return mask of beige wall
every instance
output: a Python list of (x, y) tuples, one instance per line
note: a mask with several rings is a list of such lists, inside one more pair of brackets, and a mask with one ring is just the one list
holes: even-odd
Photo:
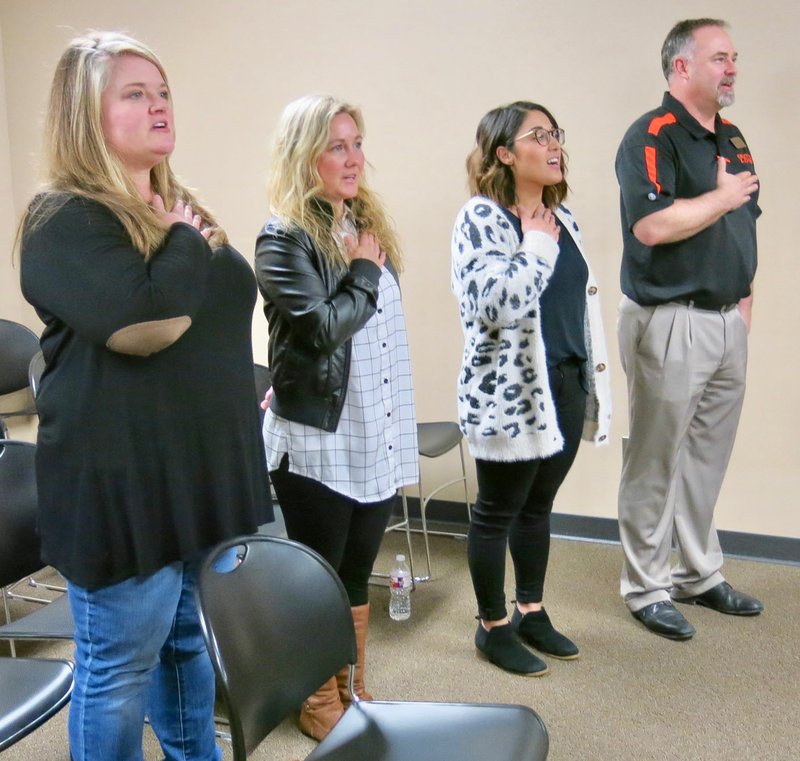
[[(18, 271), (10, 255), (17, 222), (17, 213), (13, 193), (13, 181), (11, 169), (7, 105), (3, 57), (0, 55), (0, 317), (28, 323), (36, 319), (32, 309), (27, 305), (16, 286)], [(0, 54), (3, 51), (2, 27), (0, 27)]]
[[(539, 100), (551, 108), (567, 131), (572, 199), (601, 288), (611, 348), (616, 410), (613, 445), (598, 451), (585, 445), (556, 505), (562, 512), (614, 517), (621, 437), (626, 429), (624, 380), (617, 358), (614, 331), (620, 252), (617, 193), (612, 161), (621, 135), (632, 119), (659, 103), (664, 85), (657, 56), (665, 33), (678, 18), (701, 14), (722, 15), (731, 22), (740, 57), (739, 103), (726, 113), (747, 134), (762, 181), (761, 264), (758, 276), (748, 393), (739, 438), (717, 514), (721, 528), (799, 537), (797, 445), (791, 434), (800, 427), (800, 413), (788, 393), (799, 374), (790, 310), (799, 272), (789, 223), (797, 214), (795, 179), (800, 172), (796, 150), (798, 61), (794, 48), (800, 32), (800, 8), (791, 0), (769, 3), (769, 12), (751, 0), (651, 3), (634, 0), (563, 0), (559, 3), (470, 0), (408, 0), (404, 3), (302, 0), (164, 3), (159, 0), (71, 0), (4, 0), (0, 5), (5, 86), (0, 115), (7, 106), (9, 154), (0, 118), (0, 167), (11, 164), (0, 180), (0, 211), (6, 232), (36, 186), (42, 111), (53, 66), (67, 39), (89, 27), (125, 29), (152, 45), (166, 62), (175, 96), (180, 138), (173, 163), (218, 213), (236, 245), (250, 258), (256, 233), (265, 216), (264, 185), (269, 134), (284, 103), (307, 92), (330, 92), (362, 105), (366, 117), (368, 157), (375, 168), (372, 182), (383, 195), (400, 229), (408, 262), (403, 284), (412, 348), (420, 420), (455, 418), (454, 385), (462, 346), (456, 304), (449, 291), (449, 238), (453, 217), (465, 198), (463, 163), (480, 117), (488, 108), (519, 97)], [(4, 313), (19, 309), (15, 283), (4, 261), (0, 291)], [(266, 325), (259, 311), (254, 320), (256, 357), (265, 360)], [(423, 471), (433, 479), (447, 475), (437, 461)]]

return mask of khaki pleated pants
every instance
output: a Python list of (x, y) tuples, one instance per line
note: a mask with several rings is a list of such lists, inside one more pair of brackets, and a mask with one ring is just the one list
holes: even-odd
[(734, 443), (744, 395), (747, 358), (747, 330), (738, 308), (715, 311), (674, 303), (645, 308), (624, 296), (619, 309), (618, 334), (621, 357), (627, 380), (629, 403), (629, 440), (625, 448), (618, 503), (620, 536), (624, 554), (620, 593), (631, 611), (669, 598), (672, 589), (678, 597), (699, 594), (722, 582), (722, 554), (712, 516)]

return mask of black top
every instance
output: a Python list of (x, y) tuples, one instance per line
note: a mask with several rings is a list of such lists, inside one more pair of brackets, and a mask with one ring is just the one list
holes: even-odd
[[(560, 231), (558, 243), (559, 253), (554, 270), (540, 298), (542, 333), (548, 367), (553, 367), (566, 361), (586, 362), (587, 358), (584, 327), (586, 303), (586, 287), (588, 280), (588, 266), (570, 233), (561, 220), (556, 218)], [(521, 241), (523, 235), (520, 219), (510, 210), (502, 208)]]
[(757, 263), (756, 219), (760, 215), (757, 191), (748, 202), (690, 238), (673, 243), (649, 247), (637, 241), (631, 229), (639, 219), (670, 206), (676, 198), (693, 198), (716, 188), (717, 155), (728, 159), (728, 172), (755, 171), (751, 154), (740, 131), (717, 114), (714, 132), (707, 131), (670, 93), (665, 93), (662, 106), (642, 116), (627, 131), (616, 156), (616, 171), (621, 190), (621, 217), (624, 248), (621, 272), (621, 288), (626, 295), (641, 305), (654, 305), (671, 301), (693, 299), (704, 305), (719, 306), (734, 303), (749, 294)]
[[(226, 538), (254, 531), (258, 525), (273, 519), (255, 393), (251, 339), (251, 319), (256, 291), (253, 274), (245, 260), (229, 246), (212, 251), (197, 229), (182, 223), (173, 225), (161, 249), (146, 263), (115, 216), (104, 205), (73, 197), (40, 226), (26, 225), (21, 248), (22, 290), (46, 325), (41, 341), (46, 364), (37, 401), (39, 416), (37, 470), (43, 559), (81, 587), (98, 588), (138, 575), (148, 575), (173, 562), (197, 560), (204, 550)], [(192, 319), (190, 328), (171, 346), (149, 356), (122, 355), (107, 348), (108, 338), (122, 327), (184, 315)]]

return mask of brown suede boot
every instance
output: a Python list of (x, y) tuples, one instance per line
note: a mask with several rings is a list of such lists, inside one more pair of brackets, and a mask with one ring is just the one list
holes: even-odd
[[(354, 677), (354, 692), (361, 700), (371, 701), (374, 697), (366, 691), (364, 678), (365, 672), (365, 646), (368, 630), (370, 605), (368, 603), (363, 605), (351, 608), (354, 624), (357, 646), (357, 660)], [(340, 699), (345, 710), (350, 704), (350, 696), (347, 688), (348, 682), (349, 668), (345, 667), (336, 677)]]
[(325, 738), (341, 717), (344, 711), (339, 695), (336, 677), (332, 677), (304, 702), (301, 708), (298, 725), (301, 731), (308, 736), (319, 741)]

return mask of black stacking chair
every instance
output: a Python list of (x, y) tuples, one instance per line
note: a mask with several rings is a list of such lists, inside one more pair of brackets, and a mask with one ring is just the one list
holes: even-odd
[(16, 620), (11, 619), (6, 587), (42, 569), (40, 540), (37, 530), (37, 499), (35, 473), (35, 445), (27, 442), (0, 439), (0, 582), (6, 623), (0, 627), (0, 639), (11, 640), (12, 655), (14, 651), (13, 639), (71, 639), (74, 634), (74, 624), (66, 595), (61, 595), (53, 601)]
[[(32, 358), (39, 350), (39, 340), (35, 333), (23, 325), (9, 320), (0, 319), (0, 397), (27, 389), (28, 385), (28, 369)], [(8, 430), (4, 419), (13, 416), (28, 416), (36, 413), (35, 407), (29, 398), (20, 400), (15, 397), (8, 406), (4, 403), (0, 409), (0, 436), (6, 439)]]
[(53, 716), (69, 701), (73, 686), (73, 665), (65, 660), (52, 660), (0, 657), (0, 749), (0, 753), (20, 740)]
[[(349, 663), (351, 695), (357, 653), (350, 604), (340, 580), (329, 564), (311, 549), (290, 540), (259, 535), (227, 540), (212, 551), (202, 565), (196, 591), (203, 631), (217, 676), (220, 695), (228, 707), (234, 761), (243, 761), (276, 726), (332, 675)], [(535, 761), (547, 759), (548, 735), (540, 717), (527, 706), (513, 705), (383, 701), (360, 701), (353, 693), (352, 704), (328, 736), (307, 756), (307, 761)], [(238, 562), (232, 570), (215, 570), (215, 562), (232, 547), (238, 548)]]

